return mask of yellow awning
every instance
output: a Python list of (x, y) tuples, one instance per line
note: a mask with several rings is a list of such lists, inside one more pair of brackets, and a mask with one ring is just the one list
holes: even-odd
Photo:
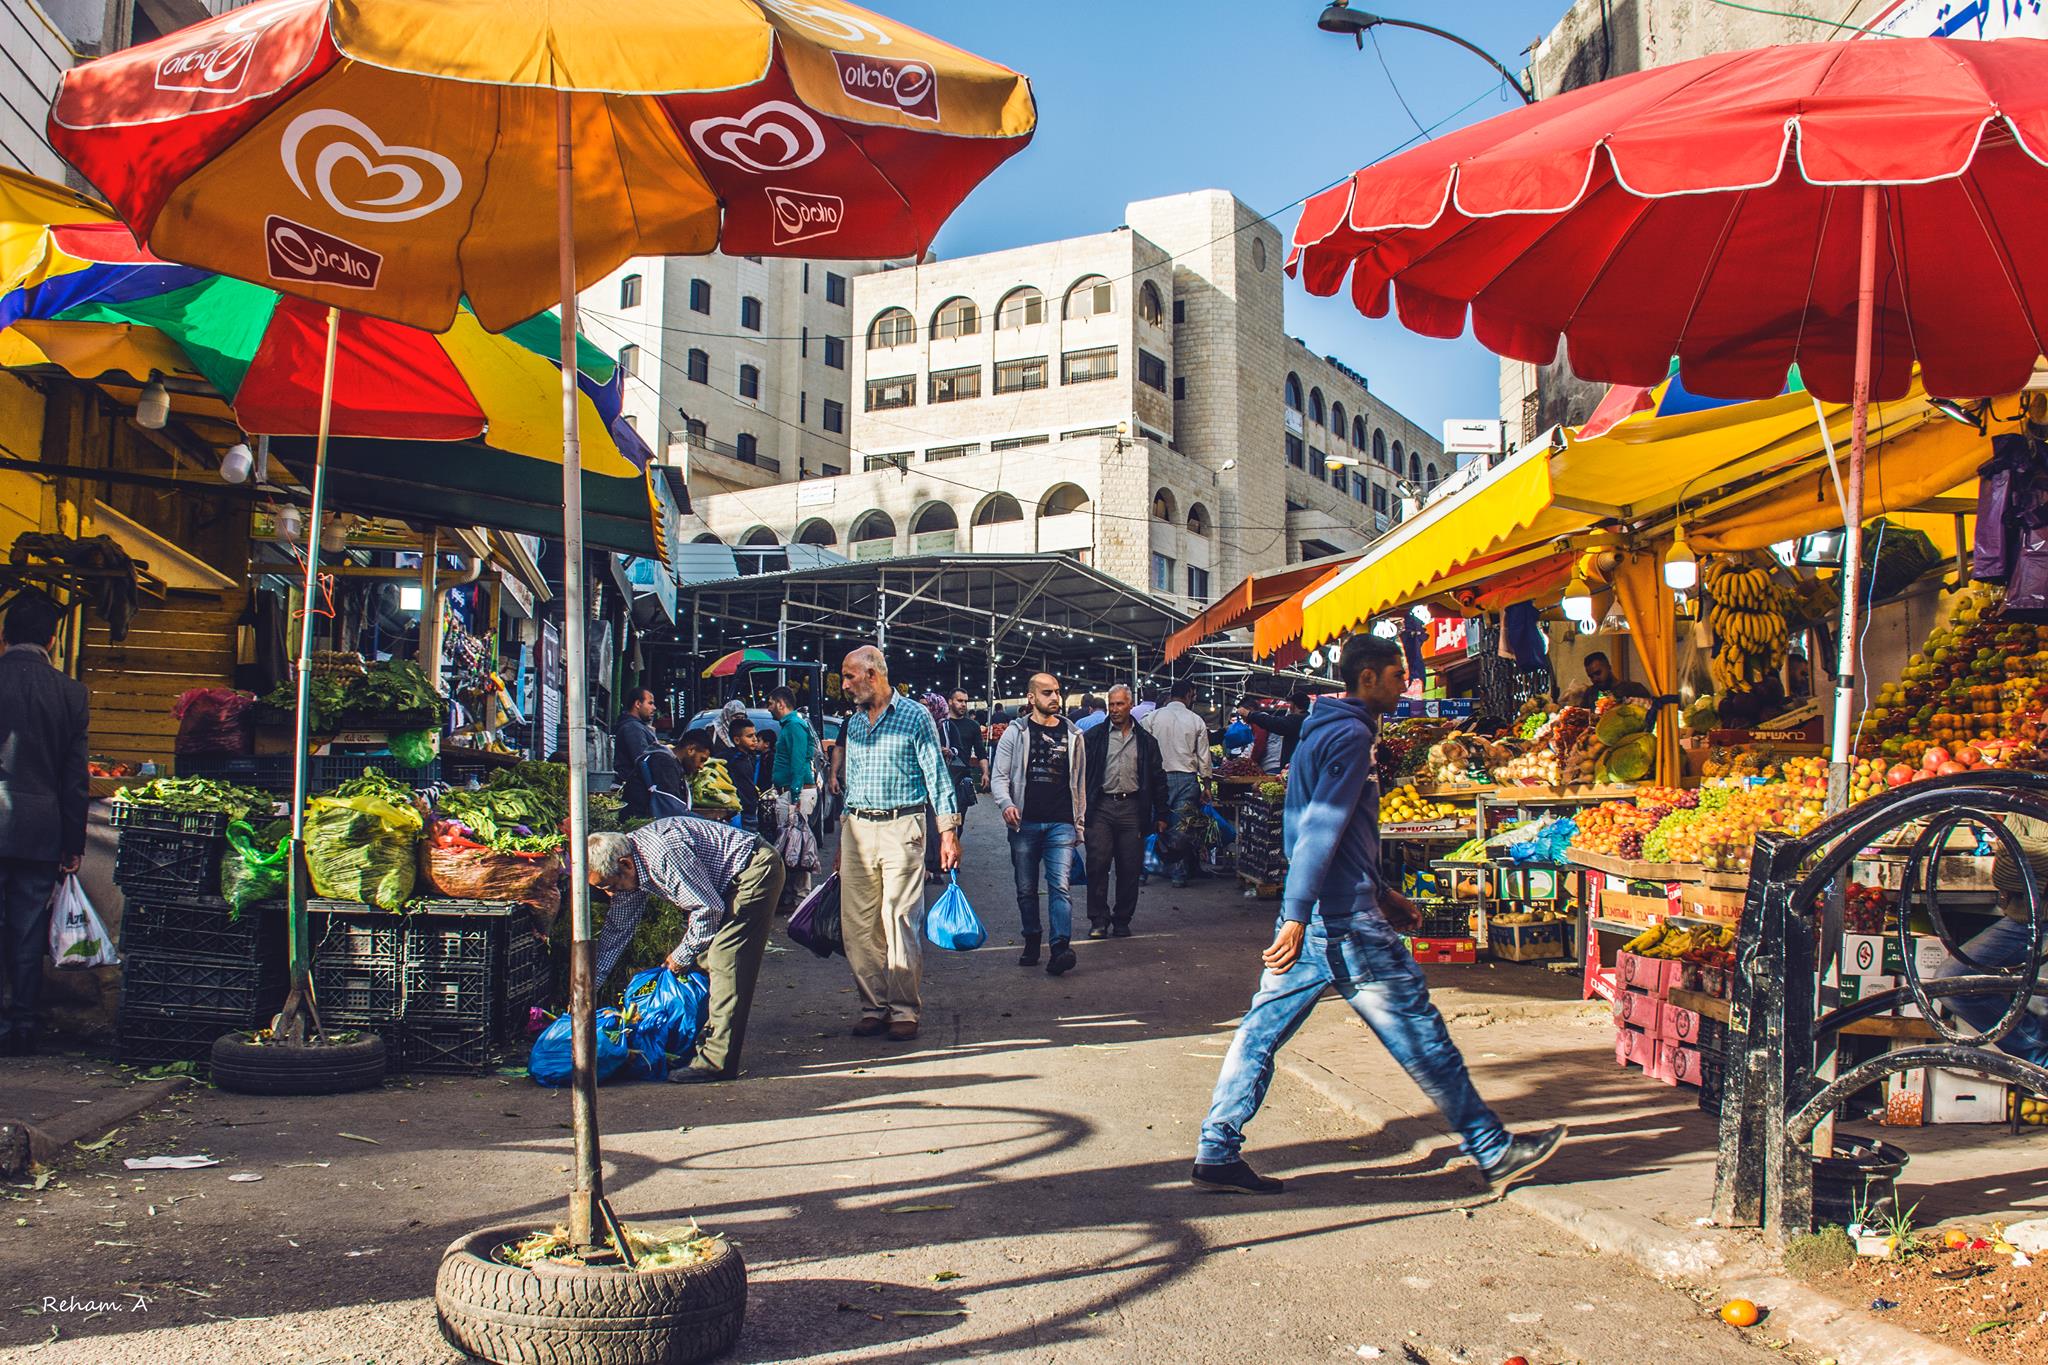
[[(1396, 607), (1524, 567), (1552, 553), (1552, 542), (1606, 528), (1629, 528), (1667, 537), (1674, 518), (1681, 520), (1696, 551), (1754, 548), (1843, 523), (1813, 400), (1802, 392), (1772, 399), (1665, 417), (1639, 413), (1592, 441), (1562, 433), (1552, 445), (1519, 451), (1477, 483), (1430, 505), (1382, 540), (1358, 563), (1305, 595), (1301, 646), (1315, 648)], [(1871, 409), (1864, 517), (1911, 508), (1968, 480), (1989, 454), (1989, 437), (1941, 416), (1917, 385), (1908, 398)], [(1838, 460), (1847, 464), (1850, 416), (1846, 406), (1823, 407)]]

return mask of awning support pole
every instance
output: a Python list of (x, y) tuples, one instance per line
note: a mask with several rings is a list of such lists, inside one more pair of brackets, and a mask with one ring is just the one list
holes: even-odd
[(1833, 813), (1846, 808), (1853, 754), (1857, 640), (1861, 615), (1862, 524), (1873, 342), (1879, 186), (1863, 187), (1850, 457), (1842, 573), (1841, 631), (1833, 723), (1829, 809)]
[(570, 92), (557, 91), (556, 110), (558, 163), (557, 178), (563, 432), (564, 646), (566, 683), (564, 707), (568, 766), (568, 850), (571, 915), (570, 1002), (572, 1017), (572, 1116), (575, 1170), (568, 1214), (570, 1245), (583, 1250), (595, 1246), (602, 1226), (599, 1208), (603, 1198), (596, 1107), (594, 1011), (595, 971), (593, 927), (587, 872), (589, 724), (586, 584), (578, 394), (577, 305), (573, 211), (573, 170)]

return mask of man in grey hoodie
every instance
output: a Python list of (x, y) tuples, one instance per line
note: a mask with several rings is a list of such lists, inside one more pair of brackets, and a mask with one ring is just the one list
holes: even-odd
[(1374, 752), (1380, 719), (1397, 705), (1407, 686), (1406, 664), (1400, 645), (1366, 633), (1347, 639), (1338, 661), (1346, 695), (1322, 698), (1308, 713), (1292, 763), (1282, 830), (1288, 869), (1274, 942), (1261, 953), (1264, 973), (1220, 1071), (1191, 1177), (1200, 1186), (1245, 1193), (1279, 1193), (1284, 1182), (1259, 1175), (1242, 1159), (1243, 1128), (1257, 1112), (1270, 1085), (1276, 1052), (1299, 1027), (1326, 988), (1336, 989), (1438, 1107), (1498, 1197), (1551, 1156), (1564, 1135), (1562, 1126), (1520, 1138), (1510, 1134), (1474, 1090), (1462, 1058), (1398, 929), (1417, 923), (1414, 904), (1380, 879), (1378, 821), (1379, 789)]
[(1052, 938), (1046, 972), (1056, 977), (1074, 968), (1077, 960), (1071, 948), (1071, 869), (1076, 848), (1082, 844), (1087, 817), (1087, 789), (1084, 735), (1062, 715), (1060, 680), (1047, 673), (1037, 673), (1029, 681), (1027, 718), (1007, 727), (999, 740), (991, 772), (992, 796), (1008, 827), (1024, 948), (1018, 965), (1031, 966), (1038, 962), (1041, 942), (1038, 883), (1042, 866), (1047, 894), (1047, 917)]

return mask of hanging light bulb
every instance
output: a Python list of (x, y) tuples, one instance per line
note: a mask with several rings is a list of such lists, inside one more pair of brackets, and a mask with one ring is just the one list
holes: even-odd
[(1686, 540), (1681, 526), (1675, 533), (1673, 543), (1663, 558), (1663, 577), (1668, 588), (1675, 592), (1691, 592), (1698, 584), (1698, 566), (1697, 561)]
[(346, 550), (350, 531), (350, 518), (344, 516), (331, 519), (323, 526), (320, 537), (320, 547), (324, 554), (339, 554)]
[(1316, 649), (1309, 657), (1307, 662), (1312, 669), (1321, 670), (1325, 665), (1325, 657), (1321, 649)]
[(224, 482), (238, 485), (246, 482), (253, 470), (254, 458), (251, 448), (246, 443), (237, 443), (230, 446), (223, 454), (219, 470), (220, 476)]
[(1581, 572), (1575, 572), (1563, 596), (1560, 605), (1567, 619), (1584, 626), (1590, 626), (1593, 620), (1592, 590)]
[(148, 384), (142, 389), (136, 409), (135, 420), (138, 425), (146, 429), (157, 430), (166, 426), (170, 409), (170, 396), (166, 387), (159, 379), (152, 377)]
[(296, 543), (302, 538), (304, 530), (304, 515), (296, 505), (287, 505), (278, 514), (276, 520), (276, 529), (278, 537), (284, 541)]

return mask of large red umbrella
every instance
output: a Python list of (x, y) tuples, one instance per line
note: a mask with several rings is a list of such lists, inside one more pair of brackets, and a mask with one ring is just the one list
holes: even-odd
[[(1460, 336), (1469, 314), (1476, 339), (1511, 359), (1548, 364), (1564, 350), (1575, 373), (1596, 381), (1651, 386), (1665, 378), (1673, 356), (1692, 392), (1740, 399), (1778, 395), (1793, 364), (1820, 399), (1855, 404), (1844, 581), (1858, 573), (1866, 403), (1905, 395), (1916, 363), (1928, 392), (1957, 398), (2012, 393), (2028, 380), (2048, 324), (2048, 40), (1902, 40), (1794, 45), (1722, 54), (1623, 76), (1509, 112), (1366, 168), (1304, 206), (1288, 265), (1314, 294), (1333, 295), (1347, 280), (1359, 309), (1436, 337)], [(1845, 592), (1834, 758), (1847, 762), (1858, 594)]]

